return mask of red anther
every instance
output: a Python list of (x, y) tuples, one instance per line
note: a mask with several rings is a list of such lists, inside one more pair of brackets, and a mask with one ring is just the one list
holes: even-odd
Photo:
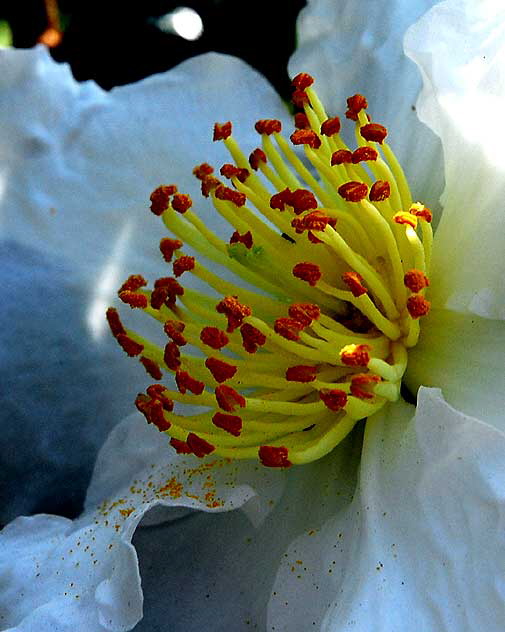
[(249, 353), (255, 353), (259, 346), (263, 346), (266, 342), (266, 337), (261, 331), (249, 324), (247, 322), (241, 326), (240, 331), (242, 337), (244, 349)]
[(346, 112), (346, 118), (356, 121), (358, 120), (358, 115), (360, 111), (367, 108), (368, 104), (366, 98), (360, 94), (356, 94), (346, 99), (348, 108)]
[(106, 312), (106, 317), (111, 331), (114, 337), (116, 337), (119, 335), (126, 335), (126, 331), (123, 326), (120, 319), (117, 309), (109, 307)]
[(297, 89), (304, 90), (309, 87), (314, 83), (314, 78), (310, 74), (303, 72), (296, 75), (292, 80), (292, 86)]
[(365, 140), (370, 141), (377, 142), (380, 144), (383, 142), (387, 135), (387, 128), (380, 124), (376, 123), (368, 123), (360, 128), (360, 134)]
[(171, 341), (165, 345), (164, 354), (164, 361), (167, 367), (173, 371), (177, 371), (181, 365), (180, 356), (180, 351), (178, 347), (175, 342)]
[(314, 320), (319, 320), (321, 313), (320, 309), (316, 304), (303, 303), (298, 304), (292, 304), (289, 308), (288, 312), (290, 317), (296, 320), (301, 323), (304, 327), (311, 325)]
[(378, 180), (372, 184), (368, 198), (372, 202), (383, 202), (388, 199), (391, 194), (391, 188), (387, 180)]
[(307, 262), (300, 262), (294, 266), (292, 272), (295, 277), (308, 282), (310, 286), (315, 286), (322, 276), (322, 273), (318, 265), (313, 263)]
[(179, 213), (183, 214), (191, 207), (193, 203), (191, 197), (187, 194), (182, 194), (178, 193), (173, 196), (172, 203), (172, 208)]
[(352, 395), (361, 399), (374, 399), (374, 393), (363, 388), (369, 385), (377, 384), (377, 383), (381, 382), (381, 378), (379, 376), (372, 374), (367, 373), (363, 374), (357, 374), (351, 377), (351, 382), (350, 391)]
[(139, 355), (143, 351), (144, 347), (143, 345), (135, 341), (125, 334), (117, 334), (116, 339), (119, 344), (127, 354), (128, 356), (133, 357)]
[(409, 212), (413, 215), (430, 223), (432, 222), (432, 214), (431, 210), (426, 207), (419, 205), (419, 208), (415, 205), (411, 207)]
[(297, 130), (291, 134), (290, 138), (292, 143), (295, 145), (300, 145), (305, 144), (309, 146), (314, 149), (318, 149), (321, 145), (321, 141), (318, 135), (312, 130), (301, 129), (303, 130)]
[(155, 215), (159, 216), (167, 209), (169, 205), (170, 197), (177, 191), (177, 187), (174, 185), (162, 185), (158, 187), (151, 193), (150, 198), (151, 204), (150, 209)]
[(334, 152), (331, 157), (331, 165), (333, 166), (335, 165), (348, 164), (352, 162), (352, 156), (353, 156), (352, 152), (348, 150), (341, 149)]
[(232, 202), (235, 206), (241, 207), (245, 204), (247, 199), (245, 194), (236, 190), (229, 188), (221, 184), (215, 188), (215, 194), (216, 198)]
[(161, 288), (166, 288), (171, 295), (180, 296), (184, 294), (184, 289), (175, 278), (171, 277), (162, 277), (154, 281), (154, 289)]
[(353, 164), (357, 164), (364, 161), (376, 161), (378, 157), (378, 151), (372, 147), (367, 146), (363, 146), (356, 149), (352, 154), (352, 160)]
[(293, 464), (288, 460), (289, 453), (287, 448), (283, 446), (278, 447), (270, 446), (261, 446), (258, 451), (258, 455), (261, 462), (264, 466), (271, 467), (289, 467)]
[(396, 223), (400, 225), (406, 225), (410, 226), (414, 229), (418, 228), (417, 227), (417, 217), (416, 215), (403, 212), (399, 212), (394, 215), (392, 219)]
[(242, 428), (242, 421), (241, 417), (234, 415), (230, 415), (220, 412), (216, 412), (212, 418), (212, 423), (216, 426), (235, 436), (240, 436)]
[(243, 319), (251, 315), (252, 311), (250, 307), (244, 305), (239, 302), (237, 297), (231, 296), (227, 296), (216, 305), (216, 312), (223, 314), (227, 317), (228, 323), (227, 332), (230, 333), (242, 325)]
[(296, 189), (291, 194), (291, 200), (290, 205), (293, 207), (294, 213), (298, 215), (303, 212), (309, 210), (317, 208), (318, 206), (317, 200), (311, 191), (303, 189)]
[(259, 167), (260, 162), (267, 164), (267, 158), (265, 153), (261, 148), (257, 148), (249, 155), (249, 163), (252, 169), (256, 171)]
[(193, 270), (195, 266), (195, 258), (192, 256), (183, 255), (173, 262), (173, 269), (175, 277), (180, 277), (184, 272)]
[(288, 340), (295, 341), (299, 341), (299, 333), (306, 327), (297, 320), (290, 318), (278, 318), (274, 323), (274, 330), (275, 332)]
[(303, 232), (305, 230), (314, 230), (321, 231), (325, 229), (327, 225), (334, 227), (336, 226), (336, 218), (332, 218), (324, 214), (322, 211), (316, 210), (307, 214), (302, 218), (301, 222), (295, 225), (292, 223), (295, 228), (297, 233)]
[(405, 273), (404, 278), (404, 284), (411, 292), (416, 293), (420, 292), (421, 290), (430, 285), (429, 280), (422, 271), (415, 269), (411, 269)]
[(170, 412), (174, 409), (174, 401), (164, 395), (164, 392), (167, 390), (163, 384), (151, 384), (147, 389), (147, 394), (153, 399), (160, 401), (165, 411)]
[(176, 372), (175, 379), (178, 389), (184, 395), (188, 390), (196, 395), (200, 395), (203, 391), (205, 387), (204, 382), (199, 381), (192, 377), (189, 373), (185, 371), (177, 370)]
[(215, 327), (208, 326), (203, 328), (200, 334), (200, 340), (206, 345), (214, 349), (218, 350), (224, 347), (229, 343), (229, 339), (225, 332)]
[(185, 442), (175, 438), (171, 438), (170, 441), (170, 445), (172, 445), (178, 454), (190, 454), (193, 452), (192, 451), (188, 444)]
[(228, 139), (227, 138), (231, 135), (232, 131), (232, 123), (229, 121), (221, 124), (219, 123), (215, 123), (214, 127), (213, 140), (215, 141)]
[(203, 164), (197, 166), (193, 169), (193, 173), (198, 179), (202, 180), (213, 173), (214, 172), (214, 168), (210, 165), (207, 163), (201, 163)]
[(185, 328), (185, 323), (180, 321), (168, 320), (164, 324), (164, 331), (168, 337), (172, 339), (177, 346), (183, 346), (187, 344), (187, 340), (182, 333)]
[(312, 231), (309, 231), (307, 234), (308, 240), (312, 243), (317, 244), (324, 243), (322, 240), (317, 237), (316, 236)]
[(295, 90), (292, 94), (291, 99), (292, 103), (298, 108), (303, 109), (305, 105), (309, 105), (310, 103), (308, 96), (304, 90)]
[(129, 291), (134, 292), (142, 287), (146, 286), (147, 282), (143, 276), (139, 275), (131, 275), (123, 284), (117, 292)]
[(143, 365), (146, 371), (153, 379), (158, 380), (162, 379), (163, 375), (159, 367), (155, 362), (148, 358), (144, 356), (138, 359)]
[(222, 384), (215, 388), (215, 394), (216, 400), (220, 408), (228, 412), (233, 412), (237, 406), (242, 407), (246, 407), (246, 401), (244, 397), (233, 388), (224, 384)]
[(281, 210), (281, 211), (285, 210), (285, 205), (292, 206), (292, 193), (289, 188), (287, 188), (271, 196), (270, 203), (270, 208), (275, 209)]
[(229, 179), (233, 178), (237, 178), (240, 182), (244, 183), (250, 174), (246, 168), (240, 168), (235, 165), (227, 163), (221, 167), (220, 172), (223, 176)]
[(159, 247), (164, 259), (167, 263), (171, 262), (174, 252), (179, 249), (183, 247), (183, 242), (178, 239), (162, 238), (160, 242)]
[(286, 380), (291, 381), (303, 383), (308, 383), (316, 380), (317, 366), (300, 365), (288, 367), (285, 374)]
[(191, 450), (192, 453), (199, 458), (202, 458), (207, 455), (211, 453), (215, 450), (215, 446), (214, 446), (197, 435), (193, 433), (189, 433), (187, 437), (187, 444)]
[(295, 128), (298, 129), (310, 129), (310, 123), (307, 116), (304, 112), (297, 112), (294, 116), (294, 120)]
[(142, 393), (139, 393), (136, 398), (134, 403), (138, 411), (142, 413), (146, 418), (146, 419), (150, 424), (148, 417), (148, 411), (151, 404), (151, 398)]
[(416, 294), (411, 296), (407, 300), (407, 309), (410, 315), (413, 319), (417, 319), (428, 314), (430, 310), (431, 303), (427, 300), (420, 294)]
[(263, 134), (270, 135), (274, 133), (280, 133), (282, 129), (282, 124), (280, 120), (274, 119), (260, 119), (255, 124), (255, 129), (259, 134)]
[(163, 407), (160, 401), (155, 400), (150, 404), (146, 417), (147, 421), (152, 424), (156, 426), (160, 432), (167, 431), (171, 427), (171, 423), (165, 418), (164, 411)]
[(158, 310), (164, 305), (170, 306), (175, 304), (175, 299), (170, 294), (167, 288), (163, 287), (159, 287), (154, 289), (151, 293), (150, 304), (152, 308)]
[(209, 197), (210, 192), (217, 188), (221, 183), (218, 179), (211, 175), (204, 177), (201, 181), (201, 192), (204, 197)]
[(337, 115), (336, 117), (330, 118), (326, 120), (322, 123), (320, 128), (321, 134), (328, 136), (332, 136), (339, 133), (341, 126), (340, 118)]
[(126, 290), (127, 291), (120, 291), (118, 295), (121, 300), (132, 308), (146, 308), (148, 304), (147, 297), (143, 294)]
[(367, 288), (360, 282), (364, 279), (359, 274), (354, 271), (349, 271), (342, 274), (342, 280), (348, 287), (354, 296), (357, 297), (367, 293)]
[(216, 381), (220, 383), (232, 378), (235, 374), (238, 367), (213, 357), (208, 357), (205, 362), (205, 365), (211, 373)]
[(367, 196), (368, 192), (368, 188), (366, 184), (362, 182), (356, 181), (350, 181), (338, 187), (338, 192), (340, 196), (349, 202), (358, 202), (362, 200)]
[(369, 353), (370, 345), (362, 344), (357, 345), (353, 344), (349, 344), (342, 348), (340, 352), (340, 359), (345, 366), (367, 366), (371, 358)]
[(230, 244), (239, 243), (244, 244), (247, 249), (251, 249), (253, 244), (253, 240), (251, 231), (247, 231), (245, 234), (241, 234), (236, 230), (232, 235), (230, 239)]
[(338, 389), (324, 389), (319, 392), (319, 396), (327, 408), (334, 412), (338, 412), (346, 406), (347, 402), (347, 395), (345, 391)]

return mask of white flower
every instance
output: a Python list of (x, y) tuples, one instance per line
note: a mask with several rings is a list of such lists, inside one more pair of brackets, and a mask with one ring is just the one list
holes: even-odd
[[(144, 590), (147, 601), (145, 629), (247, 629), (255, 624), (277, 630), (501, 630), (504, 613), (503, 576), (504, 357), (503, 212), (499, 161), (501, 136), (498, 117), (505, 90), (499, 63), (505, 49), (501, 8), (491, 1), (477, 5), (450, 0), (434, 8), (407, 33), (406, 49), (424, 71), (424, 89), (418, 105), (420, 117), (438, 133), (443, 141), (446, 181), (443, 215), (436, 235), (431, 283), (433, 310), (423, 323), (421, 343), (410, 353), (407, 380), (413, 390), (420, 384), (443, 389), (420, 389), (417, 410), (402, 402), (383, 409), (367, 422), (362, 443), (356, 432), (325, 458), (283, 474), (248, 464), (225, 463), (211, 469), (192, 457), (174, 457), (159, 434), (134, 415), (115, 428), (100, 454), (83, 516), (74, 522), (53, 515), (17, 519), (4, 530), (1, 543), (2, 627), (17, 630), (128, 630), (139, 620), (142, 604), (136, 554), (129, 541), (144, 511), (158, 503), (222, 512), (242, 505), (258, 527), (253, 529), (238, 511), (215, 517), (197, 514), (168, 526), (141, 529), (136, 534), (139, 551), (144, 551)], [(22, 256), (20, 300), (34, 293), (29, 280), (30, 262), (48, 261), (46, 281), (66, 282), (66, 275), (54, 275), (55, 253), (74, 277), (79, 293), (88, 279), (87, 326), (78, 337), (82, 346), (88, 334), (102, 350), (107, 344), (96, 316), (123, 275), (138, 269), (154, 278), (159, 272), (150, 247), (158, 242), (155, 223), (145, 221), (144, 194), (169, 177), (192, 190), (186, 176), (199, 161), (222, 162), (218, 147), (201, 143), (215, 118), (233, 120), (238, 131), (263, 116), (285, 118), (284, 108), (264, 81), (239, 61), (214, 55), (190, 61), (164, 76), (105, 94), (89, 83), (79, 87), (40, 51), (6, 53), (1, 75), (6, 86), (5, 137), (11, 153), (4, 163), (5, 234), (14, 244), (9, 252)], [(336, 102), (334, 90), (344, 85), (340, 100), (359, 89), (371, 96), (370, 113), (390, 127), (410, 119), (397, 138), (398, 153), (418, 196), (431, 204), (436, 149), (409, 111), (416, 89), (412, 67), (400, 59), (398, 36), (414, 17), (399, 3), (391, 6), (390, 38), (381, 39), (383, 22), (352, 4), (355, 11), (322, 1), (312, 3), (301, 16), (301, 45), (291, 71), (309, 70), (329, 89), (324, 99), (329, 109)], [(104, 376), (113, 391), (124, 387), (123, 356), (108, 366)], [(64, 305), (56, 330), (71, 317), (72, 305)], [(356, 25), (345, 34), (334, 30), (341, 22)], [(354, 83), (366, 72), (371, 90)], [(245, 134), (240, 143), (253, 148), (257, 141)], [(388, 77), (388, 63), (398, 72), (388, 84)], [(152, 523), (166, 517), (149, 514)], [(176, 98), (182, 107), (167, 106)]]

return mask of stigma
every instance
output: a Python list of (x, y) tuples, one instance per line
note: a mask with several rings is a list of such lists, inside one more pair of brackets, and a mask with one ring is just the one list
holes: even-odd
[[(265, 466), (283, 468), (320, 459), (342, 441), (357, 423), (398, 398), (410, 348), (418, 342), (421, 320), (429, 311), (429, 274), (432, 243), (431, 212), (419, 202), (414, 203), (403, 170), (387, 142), (388, 130), (369, 116), (366, 98), (359, 94), (349, 97), (344, 120), (327, 114), (314, 89), (312, 77), (304, 72), (293, 79), (294, 126), (284, 134), (280, 120), (266, 119), (251, 122), (258, 134), (258, 145), (245, 154), (233, 136), (233, 122), (215, 123), (212, 140), (224, 143), (231, 161), (215, 167), (204, 162), (193, 169), (206, 204), (230, 225), (228, 236), (212, 231), (212, 221), (203, 221), (192, 198), (174, 185), (160, 185), (151, 195), (151, 210), (170, 234), (161, 236), (159, 247), (166, 271), (150, 285), (142, 275), (132, 274), (119, 289), (119, 298), (129, 307), (158, 321), (163, 342), (156, 342), (125, 326), (116, 308), (108, 308), (107, 317), (113, 336), (128, 355), (137, 358), (155, 382), (136, 398), (136, 406), (148, 421), (169, 437), (170, 445), (179, 453), (203, 457), (212, 454), (232, 459), (256, 459)], [(339, 134), (343, 123), (354, 128), (354, 144), (350, 147)]]

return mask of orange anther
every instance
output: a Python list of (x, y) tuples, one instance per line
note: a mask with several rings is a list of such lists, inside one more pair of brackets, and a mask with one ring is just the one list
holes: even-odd
[(370, 141), (377, 142), (380, 144), (383, 142), (387, 135), (387, 128), (380, 124), (376, 123), (368, 123), (360, 128), (360, 134), (365, 140)]
[(321, 141), (318, 135), (312, 130), (304, 129), (300, 129), (292, 133), (290, 137), (291, 141), (294, 145), (300, 145), (304, 144), (314, 149), (318, 149), (321, 145)]
[(259, 458), (262, 464), (268, 467), (288, 467), (292, 465), (288, 458), (289, 452), (287, 448), (283, 446), (278, 447), (270, 446), (261, 446), (258, 451)]
[(338, 192), (340, 196), (344, 199), (349, 202), (358, 202), (362, 200), (367, 196), (368, 192), (368, 188), (366, 184), (362, 182), (356, 181), (350, 181), (338, 187)]
[(327, 408), (328, 408), (334, 412), (338, 412), (346, 406), (347, 402), (347, 395), (345, 391), (338, 389), (324, 389), (319, 392), (319, 396)]
[(303, 72), (296, 75), (292, 80), (292, 86), (297, 89), (304, 90), (309, 87), (314, 83), (314, 78), (310, 74)]
[(332, 136), (339, 133), (341, 127), (341, 123), (339, 117), (335, 116), (337, 117), (330, 118), (326, 120), (322, 123), (320, 128), (321, 134), (328, 136)]
[(347, 105), (348, 109), (345, 114), (347, 118), (356, 121), (358, 120), (358, 115), (360, 111), (367, 108), (368, 104), (366, 98), (360, 94), (355, 94), (347, 99)]
[(160, 215), (168, 208), (169, 204), (170, 197), (177, 191), (177, 187), (174, 185), (161, 185), (154, 190), (151, 194), (150, 197), (151, 204), (150, 208), (152, 212), (156, 215)]
[(221, 124), (219, 123), (215, 123), (214, 128), (213, 140), (215, 141), (228, 139), (232, 132), (232, 123), (229, 121)]
[(348, 286), (354, 297), (358, 297), (368, 292), (367, 288), (360, 282), (364, 279), (359, 274), (354, 271), (350, 271), (343, 273), (342, 278), (343, 282)]
[(369, 197), (370, 201), (377, 202), (384, 201), (390, 197), (390, 183), (387, 181), (379, 181), (381, 180), (375, 182), (372, 186), (370, 190)]
[(351, 163), (353, 155), (351, 151), (342, 149), (341, 149), (334, 152), (331, 157), (331, 164), (332, 166)]
[(260, 134), (270, 135), (274, 133), (280, 133), (282, 129), (282, 124), (280, 120), (274, 119), (260, 119), (255, 124), (255, 130)]
[(286, 370), (285, 376), (286, 380), (291, 381), (303, 383), (310, 383), (316, 379), (317, 367), (315, 366), (301, 365), (298, 365), (290, 367)]
[(431, 303), (425, 299), (421, 294), (417, 294), (410, 296), (407, 300), (407, 309), (410, 315), (413, 319), (417, 319), (428, 314), (429, 310), (430, 312)]
[(172, 208), (179, 213), (184, 214), (192, 205), (192, 198), (187, 194), (178, 193), (173, 196), (172, 203)]
[(212, 357), (208, 357), (205, 362), (205, 365), (211, 373), (216, 381), (220, 383), (232, 378), (235, 374), (237, 370), (237, 366), (228, 363)]
[(429, 280), (422, 271), (415, 269), (411, 269), (405, 273), (404, 278), (404, 283), (407, 288), (412, 292), (417, 293), (428, 286), (429, 286)]
[(211, 453), (215, 450), (215, 446), (214, 446), (197, 435), (193, 433), (189, 433), (186, 441), (193, 454), (199, 458), (202, 458), (207, 455)]
[(221, 409), (227, 412), (233, 412), (237, 406), (242, 407), (246, 407), (246, 401), (244, 397), (233, 388), (224, 384), (220, 384), (215, 390), (216, 401)]
[(343, 364), (347, 366), (367, 366), (371, 358), (369, 353), (370, 347), (369, 345), (361, 344), (358, 345), (354, 344), (350, 344), (343, 347), (340, 352), (340, 359)]
[(363, 161), (373, 161), (377, 160), (378, 156), (378, 152), (373, 147), (364, 146), (356, 149), (352, 154), (352, 160), (353, 164), (357, 164)]
[(295, 277), (308, 282), (310, 286), (315, 286), (322, 276), (322, 273), (318, 265), (313, 263), (307, 262), (300, 262), (294, 266), (292, 272)]
[(241, 417), (235, 415), (231, 415), (219, 412), (216, 412), (212, 418), (212, 423), (217, 427), (221, 428), (227, 432), (235, 436), (240, 436), (242, 428), (242, 421)]

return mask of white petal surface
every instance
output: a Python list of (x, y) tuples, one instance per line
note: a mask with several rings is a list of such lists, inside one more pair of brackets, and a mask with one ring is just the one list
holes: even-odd
[[(228, 629), (238, 632), (253, 630), (268, 630), (266, 619), (267, 605), (277, 570), (285, 556), (288, 546), (297, 536), (321, 525), (349, 504), (354, 490), (362, 442), (362, 433), (358, 427), (337, 449), (320, 461), (301, 467), (291, 468), (286, 474), (286, 489), (280, 501), (259, 528), (254, 528), (240, 512), (207, 515), (195, 514), (173, 524), (137, 530), (134, 541), (139, 557), (145, 600), (145, 616), (134, 632), (165, 632), (169, 620), (171, 632), (220, 632)], [(292, 631), (307, 628), (291, 627)]]
[(419, 66), (423, 74), (424, 87), (418, 103), (419, 117), (441, 137), (444, 151), (446, 187), (442, 200), (444, 213), (437, 231), (433, 262), (433, 300), (437, 306), (474, 313), (488, 318), (505, 319), (505, 260), (503, 253), (505, 242), (505, 171), (503, 159), (505, 131), (499, 120), (505, 104), (505, 8), (502, 2), (495, 0), (448, 0), (435, 7), (407, 32), (405, 43), (407, 53)]
[[(130, 542), (139, 521), (148, 510), (156, 505), (193, 507), (212, 512), (222, 512), (237, 508), (252, 500), (253, 506), (248, 508), (250, 515), (261, 519), (279, 497), (283, 480), (282, 473), (261, 468), (253, 463), (232, 463), (210, 458), (199, 460), (194, 457), (180, 458), (167, 445), (167, 438), (148, 426), (139, 414), (135, 414), (120, 424), (111, 435), (97, 464), (94, 501), (99, 502), (103, 490), (113, 493), (74, 522), (54, 516), (40, 515), (29, 518), (19, 518), (5, 527), (0, 539), (0, 613), (2, 628), (26, 632), (33, 630), (44, 632), (79, 630), (90, 632), (129, 630), (141, 619), (143, 602), (136, 552)], [(113, 480), (114, 465), (121, 460), (127, 461), (121, 482)], [(114, 453), (115, 463), (107, 463), (107, 456)]]
[(474, 315), (454, 312), (447, 310), (431, 310), (430, 314), (423, 320), (419, 344), (409, 352), (409, 360), (406, 378), (407, 384), (414, 394), (421, 385), (439, 387), (450, 404), (469, 415), (479, 418), (505, 432), (505, 325), (502, 321), (485, 319)]
[(370, 103), (369, 112), (375, 121), (385, 124), (389, 131), (389, 139), (405, 170), (415, 197), (427, 204), (436, 207), (443, 185), (442, 158), (439, 140), (418, 119), (414, 107), (421, 85), (419, 73), (412, 62), (404, 55), (402, 41), (406, 28), (434, 4), (433, 0), (393, 0), (373, 2), (350, 0), (336, 2), (329, 0), (309, 0), (307, 6), (300, 14), (298, 20), (298, 47), (289, 64), (289, 70), (292, 75), (302, 71), (311, 73), (317, 80), (316, 88), (331, 115), (344, 114), (346, 98), (358, 92), (364, 94)]
[[(278, 631), (318, 629), (337, 632), (402, 632), (406, 630), (448, 632), (502, 632), (505, 613), (505, 436), (490, 426), (459, 413), (446, 404), (437, 389), (421, 389), (416, 414), (412, 406), (400, 404), (370, 420), (366, 429), (358, 492), (349, 510), (333, 517), (311, 537), (305, 534), (293, 543), (279, 572), (269, 610), (269, 624)], [(296, 567), (296, 558), (303, 562)]]

